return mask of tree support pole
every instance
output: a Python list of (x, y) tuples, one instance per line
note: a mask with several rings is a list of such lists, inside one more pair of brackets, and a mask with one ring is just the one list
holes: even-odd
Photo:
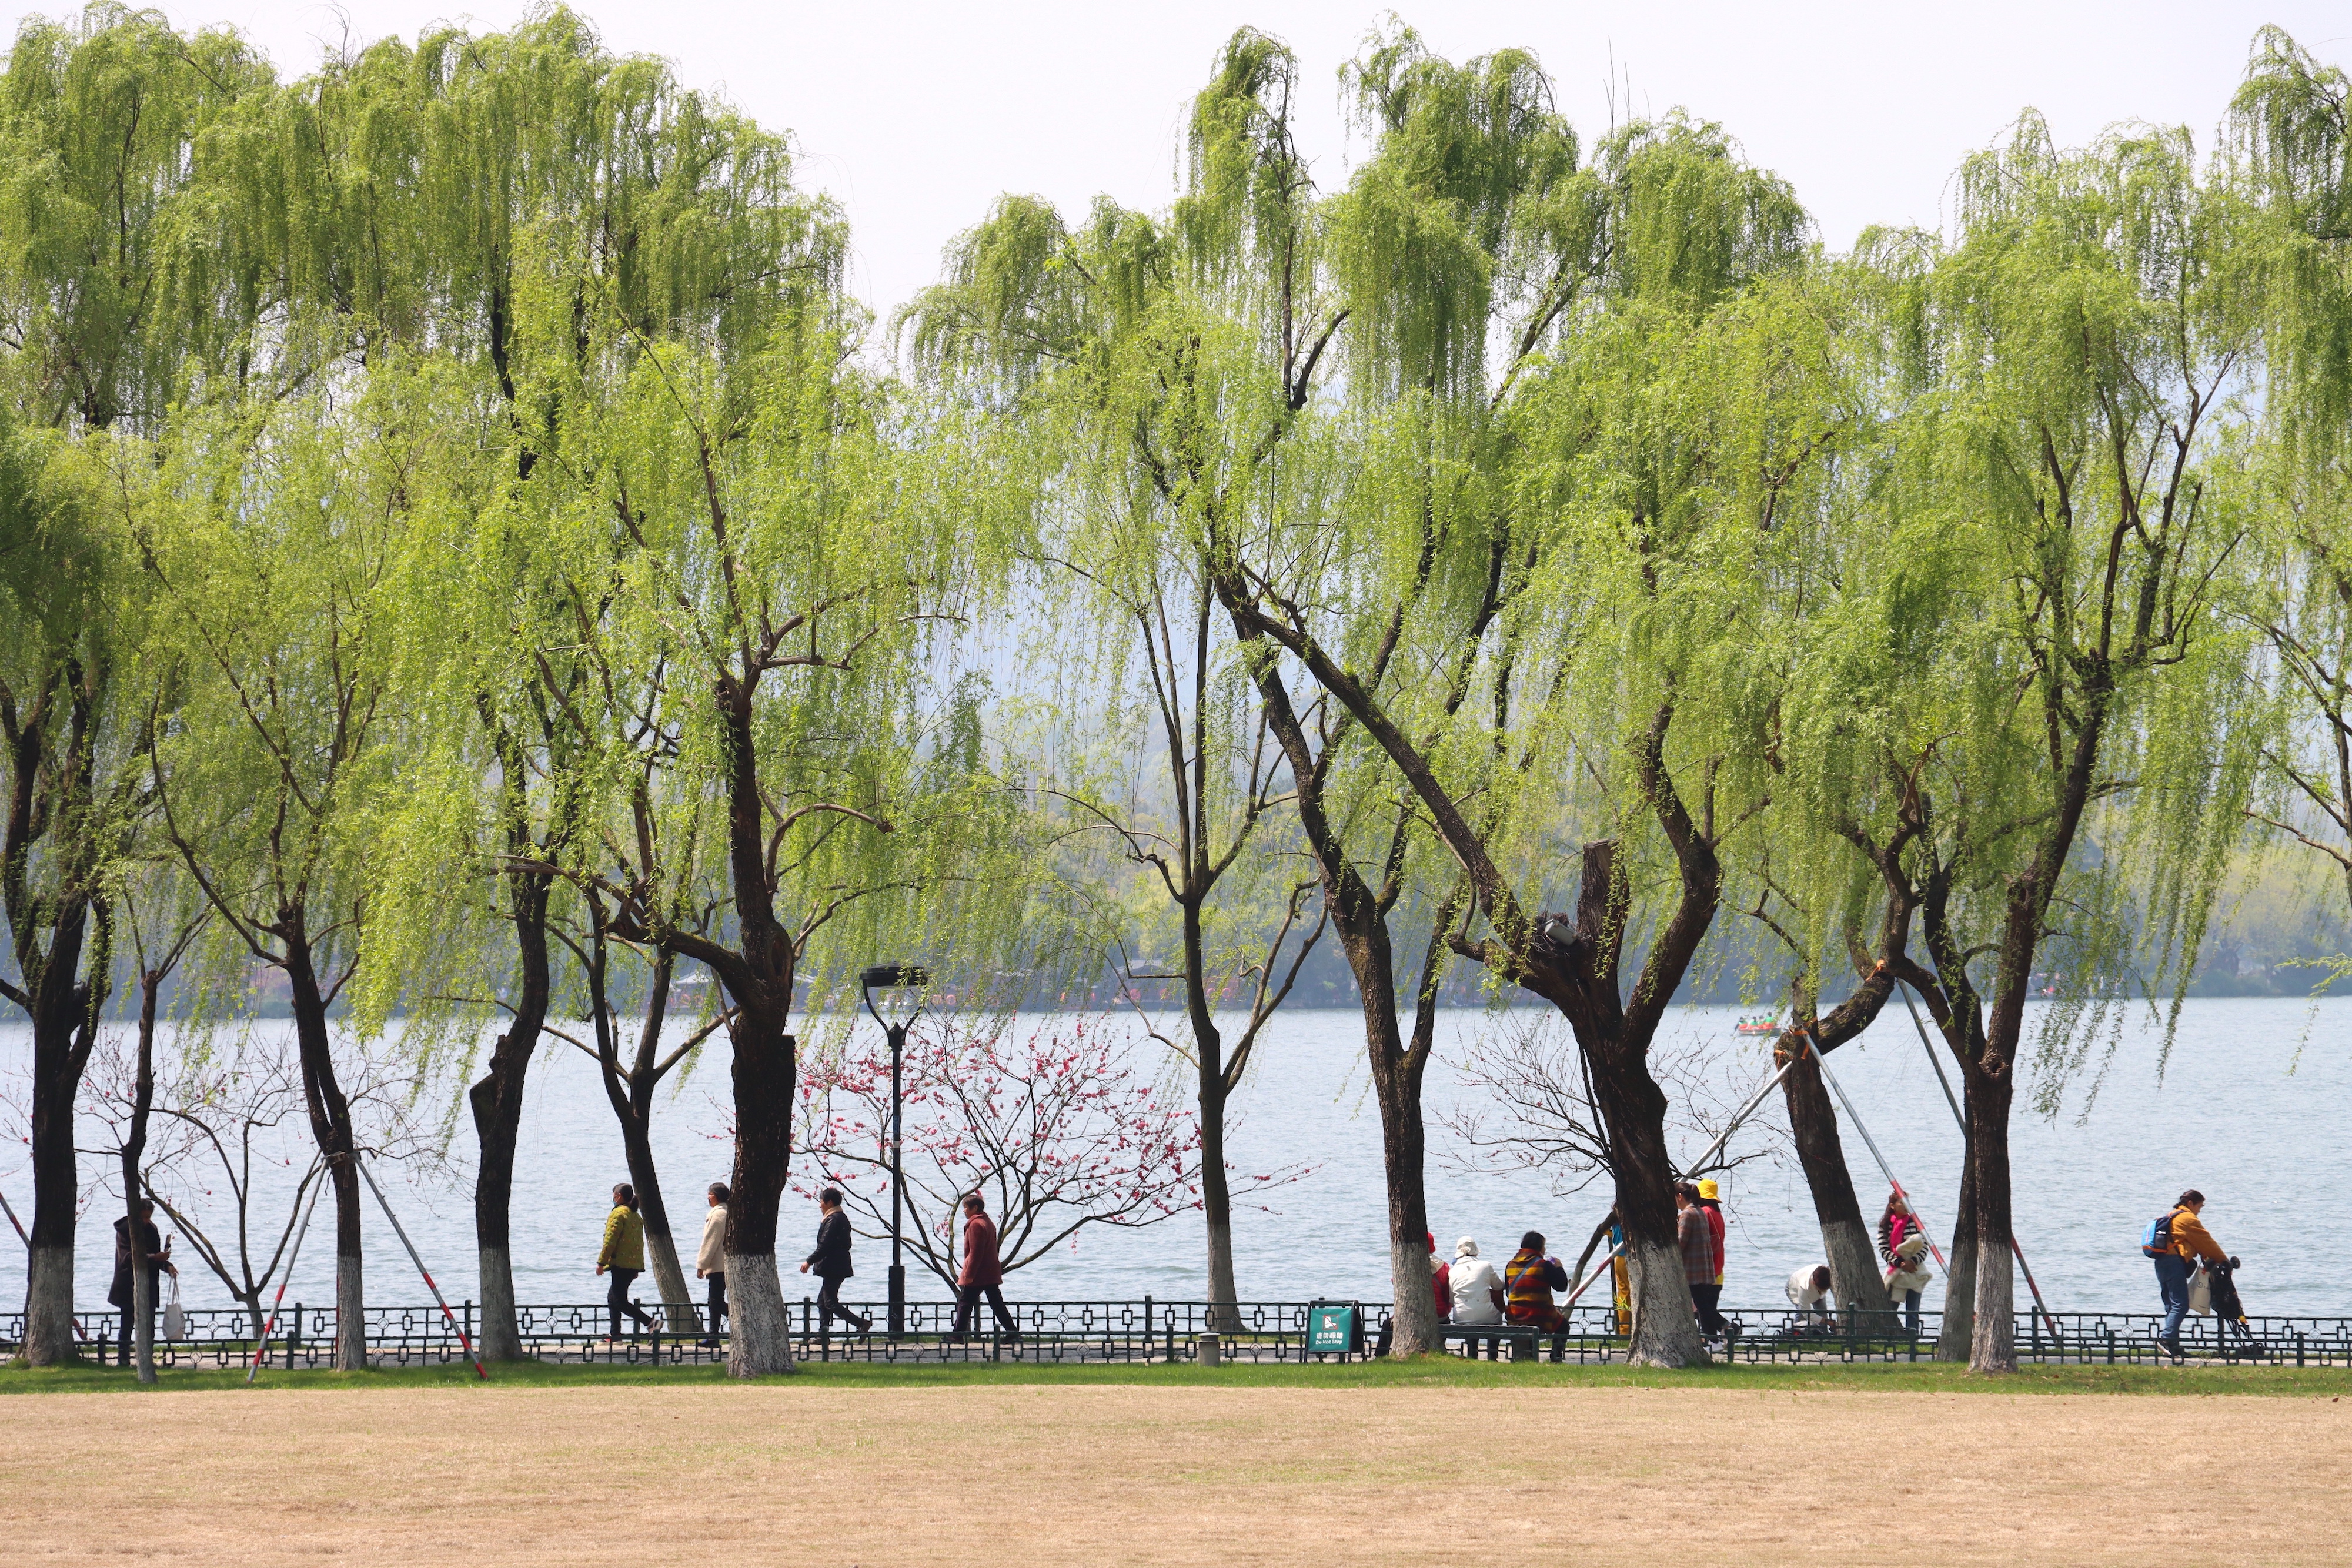
[[(1710, 1145), (1687, 1169), (1694, 1172), (1704, 1169), (1708, 1162), (1723, 1150), (1731, 1136), (1758, 1108), (1793, 1067), (1798, 1059), (1793, 1057), (1772, 1074)], [(1810, 1037), (1807, 1047), (1811, 1049)]]
[(320, 1194), (329, 1184), (322, 1179), (318, 1187), (313, 1188), (298, 1227), (280, 1282), (273, 1298), (271, 1311), (263, 1329), (246, 1382), (250, 1386), (265, 1356), (269, 1337), (277, 1326), (280, 1306), (299, 1254), (300, 1248)]
[[(1967, 1125), (1964, 1114), (1943, 1072), (1941, 1065), (1907, 988), (1901, 991), (1909, 1014), (1950, 1109), (1966, 1140)], [(2063, 1352), (2063, 1336), (2042, 1298), (2020, 1246), (2012, 1234), (2011, 1240), (2011, 1252), (2026, 1282), (2037, 1308)]]
[(369, 1186), (443, 1312), (447, 1322), (459, 1338), (461, 1345), (475, 1366), (479, 1379), (488, 1382), (487, 1374), (464, 1329), (447, 1304), (365, 1163), (354, 1150), (353, 1162)]

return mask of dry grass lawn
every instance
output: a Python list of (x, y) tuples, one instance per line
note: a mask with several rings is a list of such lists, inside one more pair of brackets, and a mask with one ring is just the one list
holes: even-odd
[(2352, 1403), (2297, 1396), (2190, 1398), (1580, 1388), (1302, 1389), (1037, 1385), (849, 1388), (793, 1385), (50, 1396), (9, 1401), (0, 1430), (0, 1561), (25, 1563), (502, 1564), (1104, 1564), (1749, 1563), (2352, 1563)]

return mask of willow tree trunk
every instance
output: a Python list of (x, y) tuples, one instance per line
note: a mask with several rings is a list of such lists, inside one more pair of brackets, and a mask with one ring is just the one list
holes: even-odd
[(336, 1078), (326, 1006), (303, 925), (304, 915), (298, 909), (281, 915), (279, 935), (286, 946), (283, 967), (288, 977), (309, 1119), (336, 1199), (336, 1331), (333, 1366), (338, 1371), (359, 1371), (367, 1369), (362, 1239), (362, 1193), (354, 1134), (349, 1105)]
[(1240, 1330), (1237, 1285), (1233, 1252), (1230, 1188), (1224, 1161), (1224, 1117), (1226, 1100), (1222, 1068), (1210, 1043), (1196, 1033), (1196, 1053), (1199, 1058), (1199, 1119), (1202, 1199), (1206, 1245), (1208, 1329), (1218, 1333), (1237, 1333)]
[(1620, 1043), (1613, 1049), (1584, 1049), (1596, 1099), (1609, 1139), (1617, 1211), (1625, 1234), (1633, 1319), (1629, 1363), (1675, 1368), (1708, 1363), (1679, 1249), (1672, 1168), (1664, 1134), (1665, 1097), (1647, 1071), (1643, 1054)]
[(2011, 1176), (2008, 1139), (2012, 1082), (2008, 1072), (1986, 1073), (1970, 1067), (1967, 1102), (1976, 1186), (1973, 1194), (1977, 1250), (1969, 1364), (1975, 1372), (2006, 1373), (2017, 1370), (2014, 1325), (2014, 1270), (2011, 1260)]
[[(74, 1140), (74, 1108), (90, 1031), (68, 975), (60, 987), (47, 975), (33, 991), (34, 1054), (30, 1138), (34, 1192), (33, 1217), (28, 1239), (26, 1317), (22, 1353), (27, 1365), (61, 1365), (75, 1360), (74, 1282), (79, 1174)], [(47, 999), (52, 987), (63, 991), (62, 1006)], [(78, 956), (78, 938), (69, 956)]]
[(1976, 1194), (1978, 1183), (1972, 1138), (1963, 1147), (1963, 1171), (1947, 1273), (1942, 1318), (1934, 1358), (1940, 1362), (1964, 1363), (1969, 1359), (1972, 1343), (1979, 1251)]
[[(1422, 1100), (1426, 1055), (1402, 1048), (1392, 992), (1382, 992), (1378, 1008), (1370, 996), (1366, 1000), (1367, 1028), (1376, 1036), (1372, 1052), (1374, 1090), (1381, 1114), (1393, 1293), (1391, 1354), (1402, 1357), (1433, 1352), (1440, 1347), (1434, 1303), (1425, 1184), (1425, 1126)], [(1376, 1037), (1384, 1028), (1388, 1039), (1385, 1051)]]
[(728, 1364), (730, 1376), (747, 1377), (792, 1373), (791, 1322), (777, 1270), (776, 1237), (781, 1195), (788, 1168), (792, 1107), (796, 1078), (795, 1040), (772, 1025), (762, 1029), (748, 1018), (739, 1024), (732, 1071), (737, 1131), (725, 1239), (730, 1313), (732, 1319)]
[(485, 1359), (506, 1362), (524, 1360), (511, 1270), (510, 1218), (512, 1177), (528, 1067), (544, 1025), (551, 990), (551, 969), (544, 918), (547, 893), (543, 883), (535, 878), (514, 892), (519, 983), (514, 1019), (494, 1045), (487, 1074), (469, 1089), (468, 1098), (478, 1134), (479, 1155), (474, 1205), (482, 1308), (480, 1347)]
[(1801, 1052), (1780, 1081), (1793, 1142), (1812, 1197), (1835, 1297), (1852, 1330), (1872, 1330), (1890, 1322), (1891, 1303), (1871, 1232), (1859, 1204), (1843, 1149), (1837, 1121), (1818, 1059), (1810, 1051)]
[[(162, 974), (152, 971), (142, 974), (131, 1117), (121, 1155), (127, 1218), (134, 1253), (138, 1250), (142, 1163), (154, 1093), (153, 1047)], [(134, 1257), (132, 1272), (133, 1323), (137, 1380), (143, 1385), (156, 1382), (153, 1362), (153, 1320), (156, 1282), (142, 1258)]]
[(668, 1332), (676, 1335), (702, 1333), (699, 1319), (681, 1269), (650, 1143), (650, 1101), (653, 1086), (648, 1082), (639, 1089), (634, 1084), (628, 1101), (619, 1109), (629, 1178), (636, 1195), (649, 1266), (665, 1305)]

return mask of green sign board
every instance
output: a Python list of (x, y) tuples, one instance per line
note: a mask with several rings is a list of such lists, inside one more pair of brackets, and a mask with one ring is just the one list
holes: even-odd
[(1357, 1307), (1352, 1304), (1318, 1304), (1310, 1309), (1307, 1328), (1307, 1351), (1316, 1354), (1331, 1353), (1347, 1354), (1360, 1348), (1360, 1334)]

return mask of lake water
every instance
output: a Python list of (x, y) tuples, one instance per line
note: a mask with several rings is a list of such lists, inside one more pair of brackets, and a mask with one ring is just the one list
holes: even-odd
[[(2087, 1120), (2076, 1094), (2054, 1119), (2020, 1106), (2014, 1134), (2017, 1234), (2054, 1311), (2154, 1311), (2152, 1273), (2136, 1246), (2141, 1228), (2186, 1186), (2207, 1192), (2209, 1228), (2247, 1264), (2240, 1281), (2251, 1312), (2352, 1314), (2352, 1176), (2345, 1169), (2347, 1113), (2352, 1113), (2352, 1000), (2212, 999), (2189, 1001), (2160, 1082), (2156, 1033), (2127, 1022)], [(1285, 1013), (1264, 1043), (1230, 1143), (1243, 1171), (1303, 1161), (1313, 1173), (1235, 1218), (1236, 1271), (1244, 1300), (1389, 1297), (1377, 1112), (1367, 1092), (1359, 1014), (1351, 1009)], [(531, 1074), (514, 1190), (513, 1256), (520, 1299), (581, 1302), (603, 1296), (592, 1270), (610, 1185), (625, 1176), (618, 1134), (591, 1061), (558, 1043), (542, 1049)], [(1858, 1042), (1832, 1054), (1832, 1071), (1940, 1239), (1949, 1231), (1958, 1176), (1959, 1135), (1907, 1016), (1895, 1009)], [(1008, 1293), (1028, 1299), (1200, 1299), (1204, 1273), (1198, 1218), (1189, 1213), (1139, 1232), (1094, 1229), (1008, 1280)], [(1429, 1207), (1442, 1245), (1475, 1234), (1489, 1257), (1507, 1254), (1522, 1229), (1538, 1228), (1571, 1255), (1608, 1205), (1602, 1185), (1559, 1197), (1543, 1172), (1462, 1171), (1446, 1135), (1433, 1127)], [(1819, 1236), (1801, 1173), (1784, 1148), (1739, 1166), (1723, 1183), (1729, 1237), (1726, 1306), (1775, 1303), (1790, 1270), (1819, 1258)], [(690, 1263), (702, 1186), (728, 1174), (723, 1042), (659, 1106), (654, 1140), (682, 1252)], [(404, 1221), (451, 1300), (477, 1295), (467, 1171), (386, 1183)], [(1669, 1034), (1705, 1046), (1721, 1093), (1762, 1081), (1767, 1042), (1736, 1039), (1730, 1009), (1689, 1008), (1671, 1014)], [(369, 1297), (381, 1304), (427, 1299), (397, 1242), (371, 1206), (366, 1236)], [(91, 1196), (80, 1228), (77, 1289), (85, 1308), (102, 1304), (110, 1270), (113, 1200)], [(315, 1224), (288, 1300), (331, 1301), (330, 1231)], [(1498, 1023), (1494, 1014), (1460, 1010), (1444, 1019), (1438, 1051), (1455, 1060)], [(1865, 1209), (1874, 1216), (1886, 1186), (1850, 1122), (1843, 1140)], [(0, 1029), (0, 1072), (21, 1104), (30, 1036), (21, 1025)], [(0, 1149), (0, 1191), (30, 1220), (26, 1151)], [(1771, 1151), (1784, 1124), (1776, 1093), (1734, 1152)], [(188, 1304), (226, 1305), (226, 1296), (180, 1246)], [(858, 1296), (879, 1294), (887, 1243), (860, 1240)], [(805, 1248), (816, 1217), (790, 1196), (780, 1254)], [(22, 1300), (23, 1252), (0, 1249), (0, 1301)], [(1440, 1106), (1462, 1095), (1457, 1071), (1433, 1064), (1428, 1098)], [(943, 1293), (910, 1266), (910, 1292), (921, 1300)], [(465, 1161), (473, 1137), (465, 1121), (454, 1152)]]

